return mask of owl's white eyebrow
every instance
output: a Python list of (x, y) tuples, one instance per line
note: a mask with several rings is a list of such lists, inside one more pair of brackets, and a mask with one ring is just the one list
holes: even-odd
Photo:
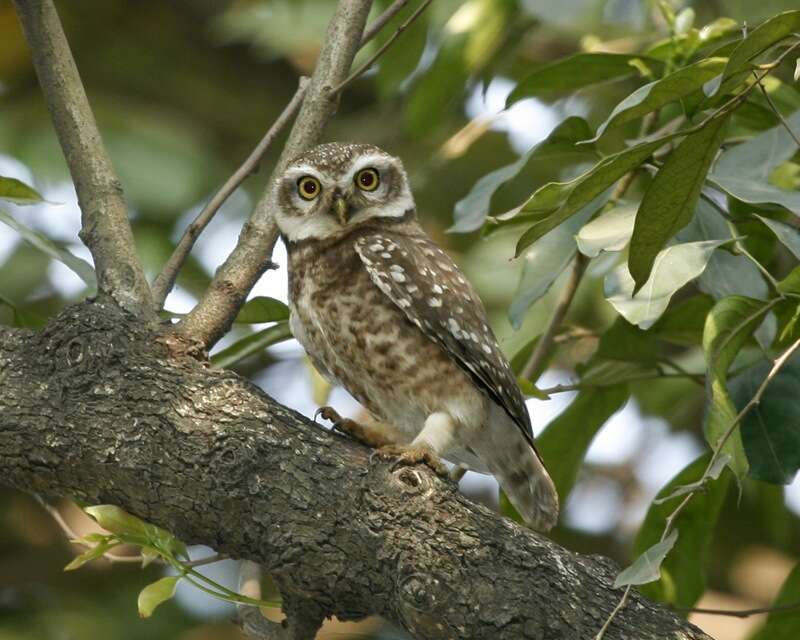
[(323, 176), (316, 168), (309, 165), (297, 165), (291, 167), (286, 170), (285, 177), (298, 178), (305, 175), (310, 175), (315, 177), (322, 182), (323, 180)]
[(348, 177), (352, 177), (358, 171), (366, 167), (376, 167), (380, 168), (391, 164), (392, 159), (384, 154), (369, 154), (355, 160), (348, 173)]

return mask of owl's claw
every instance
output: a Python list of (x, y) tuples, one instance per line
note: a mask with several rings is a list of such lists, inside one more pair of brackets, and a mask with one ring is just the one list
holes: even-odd
[(314, 422), (317, 422), (319, 417), (321, 417), (332, 424), (333, 429), (342, 433), (358, 439), (354, 434), (357, 430), (352, 426), (358, 424), (347, 418), (343, 418), (336, 410), (329, 406), (322, 406), (314, 413)]
[(385, 438), (378, 431), (351, 419), (341, 417), (336, 410), (329, 406), (324, 406), (317, 410), (314, 417), (315, 423), (320, 416), (326, 420), (332, 423), (333, 429), (340, 432), (365, 445), (373, 448), (383, 446), (386, 442)]
[(449, 470), (442, 462), (440, 458), (432, 448), (424, 444), (414, 445), (398, 445), (395, 444), (383, 446), (376, 450), (375, 454), (385, 459), (394, 459), (392, 466), (392, 472), (401, 466), (411, 466), (421, 463), (425, 463), (438, 475), (445, 478), (449, 478)]

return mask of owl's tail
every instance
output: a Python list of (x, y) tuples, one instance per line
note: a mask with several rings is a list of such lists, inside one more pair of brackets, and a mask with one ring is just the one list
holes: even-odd
[(532, 447), (526, 442), (526, 449), (519, 456), (514, 466), (498, 470), (495, 475), (502, 489), (528, 526), (535, 530), (545, 532), (550, 530), (557, 522), (559, 510), (558, 498), (554, 484), (545, 467)]
[(486, 464), (515, 508), (529, 527), (535, 530), (545, 532), (550, 530), (557, 522), (559, 511), (558, 495), (552, 480), (538, 455), (517, 425), (516, 426), (501, 408), (498, 412), (492, 412), (493, 423), (485, 430), (491, 434), (490, 438), (480, 443), (476, 442), (471, 447)]

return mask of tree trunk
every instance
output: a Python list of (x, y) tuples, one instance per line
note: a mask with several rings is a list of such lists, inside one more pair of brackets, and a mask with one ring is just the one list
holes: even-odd
[[(258, 562), (274, 577), (295, 620), (322, 615), (353, 619), (377, 613), (403, 626), (418, 639), (592, 639), (622, 595), (611, 586), (617, 569), (606, 559), (577, 555), (463, 497), (454, 485), (421, 466), (391, 470), (389, 464), (370, 459), (368, 450), (340, 435), (330, 433), (272, 400), (253, 384), (228, 371), (210, 369), (189, 344), (164, 327), (159, 334), (106, 297), (69, 307), (40, 332), (0, 328), (0, 460), (4, 483), (23, 490), (58, 496), (74, 496), (93, 504), (112, 503), (169, 530), (188, 543), (209, 545), (221, 552)], [(606, 639), (697, 639), (709, 637), (666, 609), (634, 595), (606, 633)]]

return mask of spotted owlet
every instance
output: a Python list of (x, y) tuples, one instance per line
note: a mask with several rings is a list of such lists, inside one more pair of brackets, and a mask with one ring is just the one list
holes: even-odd
[(558, 501), (555, 488), (534, 446), (529, 415), (514, 375), (496, 341), (480, 299), (454, 262), (428, 236), (419, 225), (407, 175), (400, 160), (372, 145), (335, 143), (320, 145), (293, 161), (279, 179), (276, 219), (288, 251), (289, 289), (292, 330), (324, 377), (345, 387), (379, 421), (369, 426), (341, 420), (333, 409), (325, 412), (351, 433), (408, 463), (424, 460), (437, 467), (439, 456), (481, 472), (494, 473), (513, 505), (532, 528), (548, 531), (558, 518)]

